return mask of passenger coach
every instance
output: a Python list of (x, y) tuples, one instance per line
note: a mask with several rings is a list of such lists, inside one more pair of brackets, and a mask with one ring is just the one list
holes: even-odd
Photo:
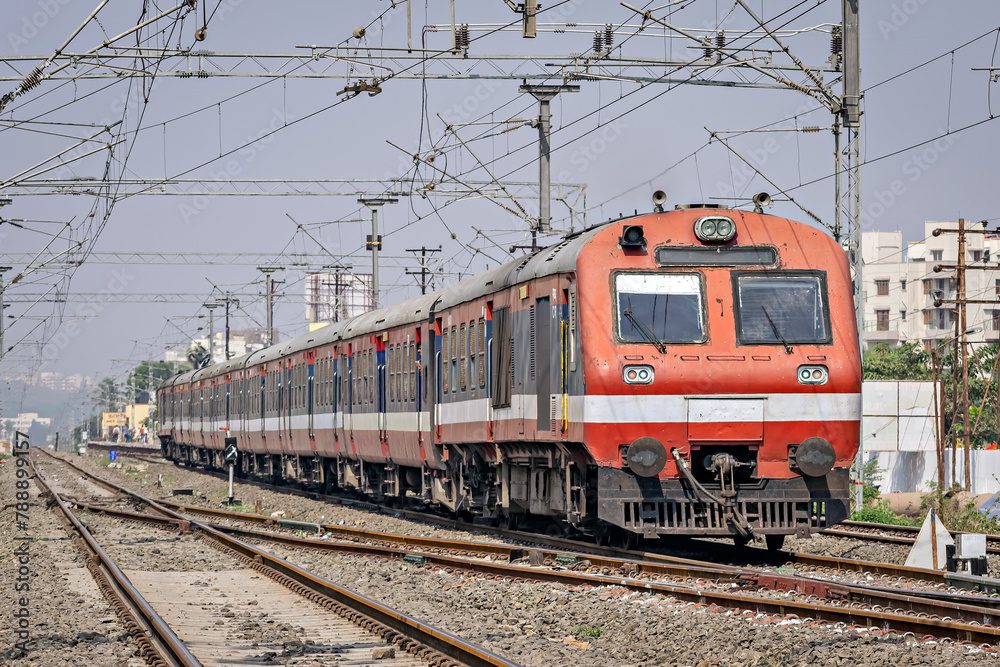
[(849, 468), (859, 443), (861, 372), (848, 263), (843, 249), (824, 231), (780, 217), (700, 205), (620, 219), (566, 237), (562, 242), (441, 291), (350, 319), (253, 354), (173, 377), (160, 388), (161, 441), (165, 455), (179, 462), (220, 467), (226, 437), (237, 439), (240, 473), (320, 486), (352, 488), (380, 500), (406, 497), (450, 511), (512, 524), (524, 521), (578, 529), (627, 543), (642, 535), (729, 535), (741, 543), (761, 534), (773, 548), (788, 534), (806, 535), (844, 519), (848, 510)]

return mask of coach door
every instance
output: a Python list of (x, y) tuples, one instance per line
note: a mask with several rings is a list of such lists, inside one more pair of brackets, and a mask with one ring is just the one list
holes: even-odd
[(388, 351), (388, 347), (380, 337), (377, 345), (376, 352), (376, 390), (377, 422), (380, 440), (384, 440), (387, 436), (386, 430), (387, 378), (386, 370)]
[(539, 433), (549, 431), (551, 427), (552, 362), (552, 321), (553, 313), (549, 297), (537, 298), (534, 319), (534, 338), (532, 342), (533, 348), (530, 360), (535, 377), (537, 429)]

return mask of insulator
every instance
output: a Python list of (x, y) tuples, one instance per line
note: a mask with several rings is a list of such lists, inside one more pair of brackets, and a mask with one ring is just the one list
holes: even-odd
[(459, 48), (468, 48), (471, 42), (469, 28), (468, 24), (462, 24), (459, 29), (458, 36)]
[(603, 33), (599, 31), (594, 32), (593, 44), (593, 48), (596, 53), (599, 53), (603, 51)]
[(726, 39), (725, 32), (720, 30), (716, 34), (716, 45), (717, 49), (723, 49), (726, 45)]
[(614, 41), (614, 32), (612, 24), (606, 24), (604, 31), (604, 40), (606, 48), (611, 49), (613, 45)]
[(801, 132), (806, 133), (820, 132), (823, 128), (819, 126), (803, 126), (800, 130)]
[(831, 34), (831, 54), (838, 57), (842, 55), (843, 49), (843, 40), (842, 29), (840, 25), (834, 25)]
[(43, 72), (40, 66), (38, 66), (25, 78), (20, 88), (20, 92), (23, 94), (40, 83)]

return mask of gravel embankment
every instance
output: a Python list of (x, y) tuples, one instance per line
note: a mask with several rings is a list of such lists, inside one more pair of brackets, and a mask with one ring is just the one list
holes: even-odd
[(613, 665), (754, 665), (925, 665), (946, 666), (1000, 664), (996, 656), (965, 647), (882, 637), (866, 631), (852, 631), (786, 618), (762, 616), (684, 603), (668, 597), (634, 592), (618, 587), (576, 588), (533, 582), (511, 582), (380, 559), (317, 552), (269, 544), (267, 548), (334, 581), (346, 582), (351, 588), (490, 648), (514, 661), (530, 666), (567, 665), (582, 667)]
[[(0, 469), (0, 497), (4, 501), (0, 513), (0, 551), (4, 567), (0, 568), (0, 609), (0, 663), (30, 666), (75, 665), (90, 667), (108, 665), (145, 665), (143, 659), (133, 656), (137, 646), (98, 589), (85, 565), (84, 553), (71, 539), (71, 534), (56, 508), (47, 510), (34, 484), (30, 485), (31, 504), (24, 531), (18, 528), (15, 503), (15, 464), (10, 459)], [(28, 591), (17, 591), (20, 564), (15, 550), (25, 543), (19, 538), (29, 536)], [(31, 641), (22, 649), (17, 646), (18, 612), (21, 597), (26, 598)]]
[[(996, 656), (963, 646), (913, 640), (777, 617), (766, 617), (682, 603), (667, 597), (632, 592), (616, 587), (585, 589), (549, 584), (501, 581), (386, 560), (300, 550), (270, 544), (266, 547), (331, 579), (483, 645), (527, 665), (739, 665), (953, 665), (1000, 664)], [(400, 518), (310, 500), (241, 484), (236, 493), (249, 507), (258, 499), (263, 514), (281, 509), (288, 518), (339, 523), (400, 534), (469, 537), (464, 531), (446, 530)], [(154, 495), (168, 495), (171, 488), (192, 488), (196, 495), (181, 500), (217, 506), (225, 493), (224, 481), (169, 464), (126, 461), (125, 469), (109, 469), (94, 457), (84, 462), (92, 471)], [(845, 545), (840, 538), (819, 537), (808, 541), (790, 541), (791, 549), (825, 545), (834, 554)], [(157, 476), (163, 474), (163, 489), (154, 488)], [(878, 559), (860, 554), (854, 557)]]
[[(476, 540), (501, 543), (506, 541), (483, 533), (449, 529), (408, 519), (301, 497), (236, 481), (234, 496), (244, 504), (238, 511), (253, 512), (258, 505), (261, 514), (268, 515), (279, 511), (285, 519), (335, 524), (403, 535)], [(124, 456), (119, 457), (122, 467), (108, 468), (106, 459), (95, 453), (91, 453), (84, 457), (62, 455), (93, 473), (154, 498), (166, 498), (174, 501), (217, 508), (221, 506), (227, 495), (227, 481), (197, 470), (176, 466), (168, 462), (161, 463), (135, 459)], [(191, 489), (192, 495), (171, 495), (174, 489)], [(163, 486), (156, 487), (159, 480)]]

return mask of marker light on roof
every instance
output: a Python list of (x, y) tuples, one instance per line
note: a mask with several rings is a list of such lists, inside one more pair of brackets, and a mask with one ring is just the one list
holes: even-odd
[(696, 220), (694, 224), (694, 230), (697, 238), (703, 242), (722, 243), (730, 241), (735, 235), (735, 226), (731, 219), (723, 216), (705, 216)]

